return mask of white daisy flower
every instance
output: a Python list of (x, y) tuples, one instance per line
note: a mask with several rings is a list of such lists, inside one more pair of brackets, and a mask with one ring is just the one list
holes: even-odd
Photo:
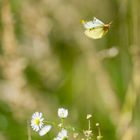
[(53, 140), (67, 140), (68, 139), (67, 130), (66, 129), (62, 129), (58, 134), (58, 136)]
[(32, 127), (34, 131), (38, 131), (42, 128), (43, 124), (44, 117), (43, 119), (42, 114), (43, 113), (37, 112), (35, 112), (32, 116), (31, 123), (31, 127)]
[(45, 126), (39, 131), (39, 135), (42, 136), (49, 132), (51, 130), (52, 126), (51, 125), (47, 125)]
[(63, 119), (67, 117), (68, 115), (68, 110), (63, 108), (59, 108), (58, 111), (58, 116)]
[(87, 114), (87, 117), (85, 118), (89, 119), (93, 116), (91, 114)]

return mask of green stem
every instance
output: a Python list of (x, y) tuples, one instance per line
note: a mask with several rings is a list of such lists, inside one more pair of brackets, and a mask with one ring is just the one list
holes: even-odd
[(31, 131), (29, 123), (29, 121), (27, 121), (27, 128), (28, 136), (28, 140), (31, 140)]

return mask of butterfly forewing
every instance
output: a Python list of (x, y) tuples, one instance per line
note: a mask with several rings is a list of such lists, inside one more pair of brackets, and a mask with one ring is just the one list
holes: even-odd
[(103, 26), (104, 24), (104, 23), (95, 17), (94, 17), (93, 21), (92, 21), (95, 26)]
[(86, 21), (82, 20), (82, 22), (84, 26), (86, 29), (90, 29), (98, 27), (101, 27), (105, 24), (96, 18), (94, 18), (93, 21)]

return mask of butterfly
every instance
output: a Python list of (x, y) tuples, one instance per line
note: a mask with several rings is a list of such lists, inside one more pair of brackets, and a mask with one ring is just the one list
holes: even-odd
[(109, 30), (110, 26), (112, 22), (111, 22), (107, 24), (105, 24), (101, 21), (95, 17), (94, 18), (92, 21), (87, 21), (81, 20), (81, 21), (84, 26), (86, 30), (85, 31), (85, 35), (93, 39), (98, 39), (103, 37)]

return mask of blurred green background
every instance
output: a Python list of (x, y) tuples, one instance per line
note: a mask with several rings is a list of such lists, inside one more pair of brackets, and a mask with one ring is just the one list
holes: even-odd
[[(101, 130), (104, 140), (139, 140), (140, 135), (138, 132), (140, 129), (140, 74), (140, 27), (140, 12), (139, 8), (140, 4), (139, 0), (53, 0), (0, 0), (0, 140), (28, 140), (27, 127), (27, 120), (30, 120), (32, 113), (36, 111), (40, 111), (44, 113), (45, 117), (49, 120), (53, 120), (58, 121), (57, 110), (60, 107), (68, 108), (69, 112), (68, 122), (81, 130), (87, 128), (86, 115), (89, 113), (93, 115), (92, 122), (93, 129), (96, 134), (95, 122), (99, 122), (101, 126)], [(106, 23), (113, 21), (109, 32), (103, 39), (93, 40), (84, 35), (84, 28), (80, 23), (80, 19), (91, 20), (94, 16)], [(35, 132), (32, 132), (32, 140), (43, 140), (48, 139), (52, 140), (53, 132), (43, 137), (39, 137)]]

